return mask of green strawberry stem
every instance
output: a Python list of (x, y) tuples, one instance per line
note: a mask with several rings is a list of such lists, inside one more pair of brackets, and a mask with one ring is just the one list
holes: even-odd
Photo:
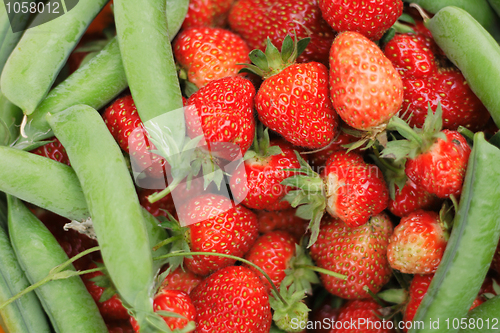
[(400, 304), (401, 304), (407, 300), (408, 296), (408, 294), (406, 290), (402, 289), (388, 289), (378, 293), (377, 296), (384, 301), (391, 303)]
[(298, 268), (302, 268), (309, 269), (316, 272), (328, 275), (334, 277), (344, 280), (347, 280), (348, 277), (345, 275), (338, 273), (325, 269), (318, 267), (310, 265), (296, 265), (293, 267)]
[(160, 248), (171, 243), (176, 241), (181, 240), (184, 238), (183, 235), (179, 234), (180, 235), (173, 236), (168, 238), (157, 244), (153, 247), (153, 251), (157, 251)]
[(366, 286), (363, 286), (363, 290), (367, 292), (380, 306), (385, 307), (387, 306), (384, 301), (380, 298), (374, 293), (370, 290), (368, 286), (364, 285)]

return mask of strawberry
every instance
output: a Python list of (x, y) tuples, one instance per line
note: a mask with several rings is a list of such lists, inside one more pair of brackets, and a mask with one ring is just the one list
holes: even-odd
[(55, 161), (65, 164), (69, 166), (71, 165), (67, 154), (65, 149), (57, 138), (54, 137), (50, 139), (47, 139), (53, 141), (35, 149), (29, 152), (42, 156), (47, 157)]
[(285, 140), (299, 147), (314, 148), (324, 147), (334, 139), (338, 125), (338, 118), (328, 97), (328, 70), (323, 64), (315, 62), (300, 64), (294, 64), (296, 58), (308, 43), (308, 39), (294, 42), (288, 34), (283, 42), (282, 55), (269, 39), (265, 54), (259, 50), (252, 51), (251, 56), (257, 66), (251, 64), (244, 70), (258, 74), (265, 79), (258, 90), (255, 100), (255, 107), (259, 116), (259, 120), (266, 126), (283, 136)]
[(357, 32), (345, 32), (338, 35), (331, 47), (330, 54), (330, 95), (334, 108), (345, 122), (356, 129), (374, 131), (380, 131), (394, 114), (400, 109), (403, 99), (403, 84), (400, 76), (390, 61), (382, 52), (376, 44)]
[(112, 103), (103, 113), (103, 117), (106, 124), (111, 133), (122, 149), (126, 152), (131, 154), (131, 163), (137, 165), (137, 168), (144, 170), (148, 176), (155, 178), (163, 178), (165, 174), (170, 168), (166, 160), (155, 154), (149, 151), (156, 149), (144, 135), (145, 130), (141, 121), (134, 102), (131, 95), (126, 95), (125, 97), (119, 98)]
[(178, 290), (187, 293), (185, 294), (190, 294), (193, 289), (202, 281), (202, 277), (199, 276), (187, 270), (183, 270), (183, 269), (179, 267), (173, 271), (168, 274), (162, 283), (161, 286), (162, 289), (174, 290)]
[(491, 264), (491, 269), (500, 274), (500, 241), (495, 251)]
[[(257, 238), (258, 234), (256, 214), (241, 205), (236, 205), (229, 199), (223, 196), (214, 194), (206, 194), (192, 199), (188, 204), (184, 214), (180, 214), (180, 218), (184, 225), (189, 229), (184, 232), (192, 252), (209, 252), (229, 254), (240, 257), (248, 251)], [(186, 267), (195, 274), (202, 275), (207, 275), (223, 267), (234, 264), (235, 260), (212, 256), (193, 256), (185, 259)]]
[(182, 29), (188, 29), (194, 27), (206, 26), (213, 27), (223, 27), (227, 20), (227, 16), (233, 2), (233, 0), (225, 0), (221, 1), (209, 0), (190, 0), (187, 14), (182, 25)]
[(434, 275), (432, 274), (422, 275), (418, 274), (413, 277), (413, 279), (411, 282), (409, 290), (408, 303), (406, 304), (403, 316), (404, 320), (408, 322), (412, 321), (419, 306), (428, 289)]
[[(335, 323), (338, 317), (340, 308), (339, 308), (341, 300), (342, 299), (334, 297), (330, 294), (327, 294), (326, 298), (316, 307), (312, 309), (310, 321), (314, 323), (314, 328), (311, 333), (330, 333), (331, 324)], [(315, 324), (317, 323), (321, 323), (321, 325)]]
[(268, 295), (259, 278), (249, 269), (243, 266), (231, 266), (219, 270), (203, 280), (190, 294), (197, 313), (196, 321), (197, 325), (197, 333), (228, 332), (251, 333), (268, 333), (270, 329), (272, 318)]
[(253, 115), (253, 110), (255, 90), (250, 81), (240, 77), (233, 76), (219, 79), (212, 81), (192, 95), (187, 102), (188, 106), (184, 109), (188, 134), (192, 139), (202, 134), (207, 142), (201, 141), (200, 144), (207, 144), (213, 155), (229, 160), (234, 160), (239, 156), (243, 156), (251, 145), (255, 134), (255, 121)]
[(109, 333), (134, 333), (134, 330), (131, 325), (129, 320), (125, 321), (118, 321), (106, 322), (106, 325)]
[(282, 200), (290, 189), (280, 184), (285, 179), (293, 174), (283, 170), (301, 167), (290, 144), (283, 142), (270, 142), (266, 130), (259, 140), (255, 140), (253, 150), (249, 151), (243, 164), (240, 165), (232, 175), (230, 185), (234, 199), (249, 208), (272, 211), (290, 208), (290, 204), (286, 201)]
[(401, 190), (396, 184), (394, 199), (390, 198), (388, 208), (390, 212), (397, 216), (402, 217), (408, 215), (408, 214), (420, 209), (427, 210), (434, 210), (441, 206), (442, 200), (422, 188), (409, 179), (408, 178)]
[(208, 27), (196, 27), (181, 31), (177, 36), (173, 44), (173, 49), (174, 55), (179, 65), (186, 73), (188, 80), (199, 88), (205, 86), (208, 82), (225, 77), (236, 75), (242, 66), (237, 64), (249, 62), (248, 54), (250, 50), (244, 41), (237, 35), (225, 29)]
[(440, 262), (447, 244), (449, 236), (447, 229), (437, 213), (428, 211), (418, 210), (401, 219), (400, 223), (393, 231), (387, 251), (388, 260), (392, 268), (408, 274), (429, 274), (435, 272)]
[(280, 49), (284, 38), (288, 35), (292, 36), (296, 34), (298, 38), (310, 37), (311, 41), (303, 53), (296, 60), (301, 63), (312, 62), (318, 62), (328, 65), (328, 50), (334, 38), (335, 33), (322, 18), (317, 2), (313, 0), (300, 1), (290, 0), (239, 0), (232, 6), (229, 17), (229, 24), (232, 30), (239, 34), (247, 43), (251, 49), (265, 50), (267, 37)]
[(382, 316), (381, 309), (382, 307), (372, 299), (366, 299), (362, 300), (351, 300), (341, 307), (338, 315), (337, 322), (331, 324), (336, 328), (331, 328), (330, 333), (390, 333), (394, 332), (387, 323), (383, 324), (380, 318)]
[(302, 237), (305, 233), (307, 228), (307, 221), (297, 216), (296, 215), (296, 209), (287, 209), (289, 210), (275, 211), (266, 211), (260, 210), (256, 211), (258, 222), (258, 228), (260, 233), (264, 234), (273, 231), (277, 230), (281, 230), (285, 231), (294, 236), (296, 242), (299, 242)]
[[(347, 131), (343, 130), (345, 129), (340, 130), (337, 136), (328, 146), (313, 153), (309, 156), (309, 164), (313, 167), (321, 168), (325, 166), (326, 162), (332, 153), (336, 151), (343, 151), (348, 150), (344, 146), (357, 142), (358, 138), (350, 133), (351, 128), (347, 125), (343, 124), (343, 127), (347, 129)], [(358, 153), (363, 153), (363, 150), (352, 150)]]
[(319, 0), (319, 4), (323, 17), (336, 32), (353, 31), (359, 33), (372, 40), (379, 40), (383, 35), (396, 21), (402, 13), (404, 3), (400, 0), (370, 0), (360, 1), (338, 0)]
[[(171, 330), (182, 329), (186, 327), (189, 321), (194, 321), (196, 316), (196, 311), (190, 297), (185, 292), (176, 290), (162, 289), (155, 295), (153, 302), (153, 307), (154, 311), (167, 311), (183, 317), (163, 316), (162, 317)], [(130, 320), (135, 332), (139, 332), (140, 328), (138, 324), (132, 316)]]
[(310, 248), (310, 254), (318, 267), (326, 269), (346, 275), (347, 279), (343, 280), (321, 273), (320, 277), (326, 290), (332, 294), (347, 299), (356, 299), (369, 298), (369, 293), (362, 288), (366, 285), (375, 294), (389, 281), (392, 274), (386, 255), (390, 236), (393, 230), (392, 223), (384, 213), (370, 218), (369, 223), (353, 228), (348, 226), (340, 220), (329, 217), (324, 218), (320, 227), (318, 239)]
[(152, 194), (156, 191), (149, 189), (139, 189), (138, 192), (139, 200), (142, 207), (143, 207), (150, 213), (154, 216), (157, 217), (161, 216), (168, 217), (167, 212), (175, 216), (176, 212), (174, 202), (170, 193), (163, 198), (158, 201), (154, 203), (150, 203), (147, 198), (147, 197)]

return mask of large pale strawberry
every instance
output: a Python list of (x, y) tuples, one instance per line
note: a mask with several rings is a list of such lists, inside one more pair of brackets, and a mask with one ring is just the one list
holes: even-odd
[(224, 77), (236, 75), (243, 66), (237, 64), (248, 63), (249, 61), (248, 54), (250, 50), (244, 41), (237, 35), (230, 31), (221, 28), (203, 27), (196, 27), (181, 31), (174, 41), (173, 50), (176, 59), (183, 70), (185, 70), (188, 80), (199, 88), (205, 85), (209, 82)]
[(328, 216), (323, 219), (316, 243), (311, 246), (310, 253), (312, 258), (318, 267), (330, 270), (347, 276), (346, 280), (320, 273), (321, 279), (326, 290), (337, 296), (348, 299), (359, 299), (371, 297), (362, 287), (367, 286), (373, 293), (377, 293), (389, 280), (392, 274), (387, 258), (387, 248), (393, 229), (392, 223), (384, 213), (371, 218), (367, 224), (353, 228), (349, 227), (339, 219), (334, 219)]
[(336, 32), (353, 31), (360, 33), (368, 38), (375, 40), (380, 39), (383, 35), (396, 21), (402, 13), (404, 3), (400, 0), (365, 0), (361, 1), (339, 0), (319, 0), (319, 4), (323, 17)]
[(357, 32), (344, 32), (337, 36), (330, 50), (330, 95), (334, 107), (340, 116), (348, 125), (361, 130), (374, 130), (386, 124), (392, 116), (398, 112), (403, 100), (403, 86), (401, 78), (389, 59), (383, 53), (376, 44)]
[(239, 34), (247, 43), (250, 48), (264, 51), (267, 38), (270, 38), (272, 43), (280, 49), (286, 35), (295, 35), (299, 38), (311, 37), (311, 42), (297, 60), (299, 63), (315, 61), (328, 65), (328, 51), (334, 38), (335, 33), (322, 18), (317, 1), (313, 0), (298, 1), (294, 0), (239, 0), (232, 6), (229, 17), (229, 24), (232, 30)]

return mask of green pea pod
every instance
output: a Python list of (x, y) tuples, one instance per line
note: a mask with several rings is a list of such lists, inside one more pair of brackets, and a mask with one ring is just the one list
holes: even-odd
[(5, 6), (3, 2), (1, 2), (0, 7), (0, 44), (1, 46), (10, 28), (10, 23), (8, 15)]
[(141, 208), (132, 179), (121, 151), (98, 112), (92, 108), (84, 105), (78, 105), (56, 114), (48, 114), (47, 119), (55, 134), (66, 149), (72, 166), (78, 177), (88, 205), (96, 234), (99, 242), (104, 263), (108, 270), (110, 276), (123, 300), (138, 311), (152, 312), (152, 303), (149, 295), (153, 280), (152, 254)]
[(0, 92), (0, 145), (8, 145), (12, 142), (18, 137), (19, 133), (19, 126), (21, 122), (23, 113), (22, 113), (21, 109), (16, 106), (12, 103)]
[(475, 308), (469, 312), (467, 322), (466, 328), (459, 331), (461, 333), (489, 333), (500, 332), (500, 296), (496, 296)]
[(43, 99), (44, 99), (70, 54), (93, 19), (109, 0), (86, 0), (79, 2), (74, 8), (58, 18), (27, 30), (12, 53), (4, 67), (0, 81), (2, 91), (10, 101), (21, 108), (25, 114), (31, 114)]
[[(41, 280), (47, 276), (51, 269), (67, 261), (68, 257), (49, 230), (39, 221), (19, 199), (9, 196), (8, 200), (9, 218), (8, 225), (10, 239), (20, 265), (24, 270), (29, 281), (33, 284)], [(107, 328), (92, 297), (88, 292), (80, 277), (75, 276), (67, 278), (48, 282), (35, 290), (56, 332), (61, 333), (83, 332), (90, 333), (108, 333)], [(66, 269), (74, 270), (73, 264)]]
[(435, 41), (448, 57), (461, 71), (466, 79), (469, 86), (489, 111), (496, 125), (500, 127), (500, 98), (498, 98), (498, 86), (500, 86), (500, 47), (492, 37), (472, 16), (462, 9), (455, 7), (446, 7), (438, 12), (433, 18), (426, 21), (426, 25), (432, 33)]
[[(452, 321), (467, 317), (467, 313), (477, 295), (487, 273), (500, 237), (500, 217), (498, 210), (500, 203), (500, 150), (486, 141), (482, 132), (477, 132), (474, 137), (474, 145), (469, 160), (458, 210), (454, 219), (453, 228), (444, 254), (427, 292), (415, 314), (414, 321), (424, 322), (424, 329), (411, 328), (410, 333), (421, 332), (457, 332), (458, 328), (454, 328)], [(431, 320), (434, 322), (439, 321), (439, 328), (431, 328), (429, 324)]]
[[(29, 292), (0, 311), (0, 316), (9, 332), (28, 333), (50, 333), (51, 331), (47, 318), (38, 298), (34, 292)], [(19, 264), (7, 234), (6, 229), (0, 228), (0, 304), (6, 301), (13, 296), (31, 285), (27, 279)], [(2, 216), (0, 216), (0, 220), (3, 220)], [(8, 222), (5, 219), (4, 223)]]
[[(177, 110), (183, 107), (181, 93), (167, 27), (166, 4), (166, 0), (131, 1), (127, 0), (116, 0), (114, 4), (116, 28), (124, 66), (132, 95), (141, 119), (144, 123), (170, 111)], [(172, 137), (180, 148), (185, 136), (185, 126), (182, 112), (182, 117), (171, 116), (166, 126), (170, 129)]]
[(488, 2), (493, 9), (499, 17), (500, 15), (500, 0), (488, 0)]
[(0, 146), (0, 191), (13, 195), (23, 200), (34, 204), (44, 208), (50, 207), (50, 210), (58, 214), (74, 220), (85, 220), (89, 215), (87, 205), (80, 185), (77, 176), (71, 167), (47, 158), (13, 148)]

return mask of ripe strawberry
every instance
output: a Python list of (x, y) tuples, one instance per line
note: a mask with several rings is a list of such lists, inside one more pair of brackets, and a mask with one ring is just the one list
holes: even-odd
[(372, 299), (365, 299), (363, 300), (352, 300), (348, 302), (340, 308), (339, 314), (336, 322), (331, 324), (335, 326), (335, 328), (331, 329), (329, 333), (391, 333), (395, 331), (389, 328), (390, 326), (381, 324), (383, 323), (379, 316), (383, 316), (380, 311), (382, 307)]
[(211, 27), (223, 27), (227, 20), (227, 16), (233, 2), (233, 0), (225, 0), (221, 1), (209, 0), (190, 0), (187, 14), (182, 25), (182, 29), (188, 29), (194, 27), (206, 26)]
[(296, 57), (307, 44), (308, 40), (294, 41), (287, 35), (283, 43), (282, 53), (281, 55), (269, 39), (265, 54), (259, 50), (252, 51), (256, 66), (250, 65), (244, 70), (258, 74), (265, 79), (258, 91), (255, 100), (255, 107), (263, 124), (281, 135), (289, 142), (297, 146), (309, 148), (322, 148), (332, 141), (335, 136), (338, 125), (338, 117), (333, 109), (328, 96), (328, 70), (324, 65), (314, 62), (303, 64), (294, 64)]
[[(332, 153), (336, 151), (344, 151), (348, 149), (342, 146), (347, 145), (354, 143), (359, 140), (359, 138), (351, 134), (344, 131), (345, 130), (340, 130), (336, 138), (326, 147), (309, 155), (309, 164), (314, 167), (320, 168), (325, 166), (326, 162)], [(362, 150), (354, 149), (354, 151), (361, 154), (365, 151)], [(353, 129), (347, 125), (341, 125), (349, 130)]]
[[(234, 203), (229, 199), (223, 196), (214, 194), (206, 194), (192, 199), (188, 204), (184, 214), (180, 214), (181, 221), (188, 226), (189, 231), (186, 236), (191, 252), (209, 252), (229, 254), (240, 257), (247, 252), (256, 240), (258, 235), (256, 215), (248, 209)], [(223, 267), (234, 264), (235, 260), (212, 256), (194, 256), (185, 259), (186, 268), (199, 275), (207, 275)]]
[(310, 254), (318, 267), (330, 270), (347, 276), (347, 280), (343, 280), (320, 273), (321, 279), (326, 290), (334, 295), (348, 299), (355, 299), (370, 298), (369, 294), (362, 288), (366, 285), (375, 294), (389, 281), (392, 274), (386, 255), (390, 236), (393, 230), (392, 223), (384, 213), (370, 218), (369, 222), (359, 227), (351, 228), (338, 219), (333, 219), (329, 217), (324, 218), (321, 225), (317, 241), (310, 247)]
[(134, 333), (134, 330), (131, 325), (129, 320), (125, 321), (110, 321), (106, 322), (106, 325), (109, 333)]
[(60, 162), (69, 166), (71, 165), (67, 154), (65, 149), (56, 137), (47, 140), (54, 140), (49, 143), (35, 149), (29, 152), (42, 156), (47, 157), (55, 161)]
[(442, 258), (449, 236), (447, 229), (437, 213), (428, 211), (418, 210), (401, 219), (400, 223), (393, 231), (387, 251), (388, 260), (392, 268), (408, 274), (429, 274), (435, 272)]
[(277, 141), (270, 143), (267, 132), (259, 140), (255, 140), (253, 149), (248, 157), (254, 156), (245, 160), (236, 170), (232, 175), (230, 182), (231, 191), (236, 200), (249, 208), (262, 210), (263, 209), (270, 211), (290, 208), (289, 202), (282, 200), (290, 188), (281, 185), (281, 182), (293, 174), (292, 172), (283, 171), (283, 169), (292, 169), (300, 167), (298, 160), (290, 144), (283, 142)]
[(299, 39), (310, 37), (311, 41), (303, 53), (296, 60), (301, 63), (312, 62), (318, 62), (328, 65), (328, 50), (334, 38), (335, 33), (322, 18), (317, 2), (313, 0), (300, 1), (290, 0), (239, 0), (232, 6), (229, 17), (229, 24), (232, 30), (239, 34), (247, 43), (251, 49), (265, 50), (267, 37), (276, 47), (281, 48), (284, 38), (288, 35), (292, 36), (296, 34)]
[(403, 9), (403, 4), (401, 0), (370, 0), (360, 1), (338, 0), (319, 0), (319, 4), (323, 17), (336, 32), (353, 31), (359, 33), (372, 40), (379, 40), (383, 35), (396, 21), (402, 13)]
[(174, 55), (181, 68), (186, 71), (188, 80), (199, 88), (205, 86), (208, 82), (225, 77), (236, 75), (242, 66), (236, 64), (249, 62), (248, 54), (250, 50), (244, 41), (237, 35), (225, 29), (208, 27), (198, 27), (181, 31), (174, 41), (173, 48)]
[(371, 130), (377, 132), (377, 128), (385, 125), (394, 114), (400, 109), (403, 99), (403, 86), (401, 78), (396, 70), (377, 45), (359, 33), (353, 32), (346, 32), (338, 35), (332, 45), (330, 52), (330, 95), (334, 107), (340, 116), (348, 125), (361, 130)]
[[(184, 109), (187, 127), (187, 134), (192, 138), (203, 135), (213, 155), (229, 160), (235, 160), (239, 155), (243, 156), (251, 145), (255, 134), (255, 121), (253, 113), (255, 90), (250, 81), (240, 77), (233, 76), (219, 79), (212, 81), (192, 95), (187, 102), (188, 106)], [(204, 144), (203, 139), (199, 144)]]
[(187, 293), (185, 294), (190, 294), (193, 289), (202, 281), (202, 277), (199, 276), (187, 270), (184, 270), (180, 267), (169, 273), (162, 283), (161, 286), (162, 289), (174, 290), (178, 290)]
[(259, 278), (249, 269), (243, 266), (231, 266), (219, 270), (202, 281), (191, 293), (191, 298), (196, 309), (197, 315), (196, 320), (198, 333), (226, 332), (253, 333), (268, 333), (270, 329), (272, 320), (271, 310), (267, 293)]
[(256, 211), (258, 222), (258, 228), (260, 233), (263, 234), (273, 231), (282, 230), (287, 232), (295, 237), (296, 242), (299, 242), (302, 237), (305, 233), (307, 228), (307, 223), (308, 221), (301, 218), (296, 215), (296, 209), (287, 209), (289, 210), (275, 211), (270, 211), (258, 210)]
[(406, 304), (403, 316), (404, 321), (408, 322), (412, 321), (419, 306), (428, 289), (434, 275), (435, 274), (430, 274), (424, 275), (416, 274), (411, 282), (409, 290), (408, 303)]
[(390, 198), (389, 201), (389, 207), (390, 212), (399, 217), (403, 217), (419, 209), (428, 210), (436, 210), (440, 207), (442, 200), (418, 186), (411, 180), (407, 179), (406, 183), (400, 191), (399, 188), (396, 184), (394, 199)]
[[(107, 320), (128, 320), (130, 316), (126, 308), (123, 306), (118, 294), (114, 293), (111, 297), (108, 293), (104, 294), (106, 289), (111, 287), (111, 283), (103, 273), (99, 271), (91, 273), (87, 273), (81, 277), (87, 289), (96, 303), (103, 318)], [(97, 268), (97, 264), (93, 263), (89, 266), (89, 269)]]
[[(342, 299), (334, 297), (329, 293), (324, 300), (319, 306), (313, 308), (311, 314), (310, 321), (312, 322), (316, 325), (313, 330), (312, 329), (312, 333), (330, 333), (331, 324), (336, 322), (338, 317), (340, 308), (339, 308), (341, 300)], [(320, 322), (323, 324), (321, 326), (315, 324)]]
[[(142, 170), (144, 170), (148, 176), (155, 178), (163, 178), (169, 166), (166, 160), (155, 154), (149, 151), (156, 149), (145, 136), (142, 122), (139, 116), (135, 105), (131, 95), (127, 95), (114, 101), (103, 113), (103, 117), (106, 124), (111, 133), (122, 149), (126, 152), (131, 154), (131, 163), (135, 165)], [(133, 131), (137, 128), (142, 128), (142, 130)], [(131, 136), (132, 132), (135, 134)]]

